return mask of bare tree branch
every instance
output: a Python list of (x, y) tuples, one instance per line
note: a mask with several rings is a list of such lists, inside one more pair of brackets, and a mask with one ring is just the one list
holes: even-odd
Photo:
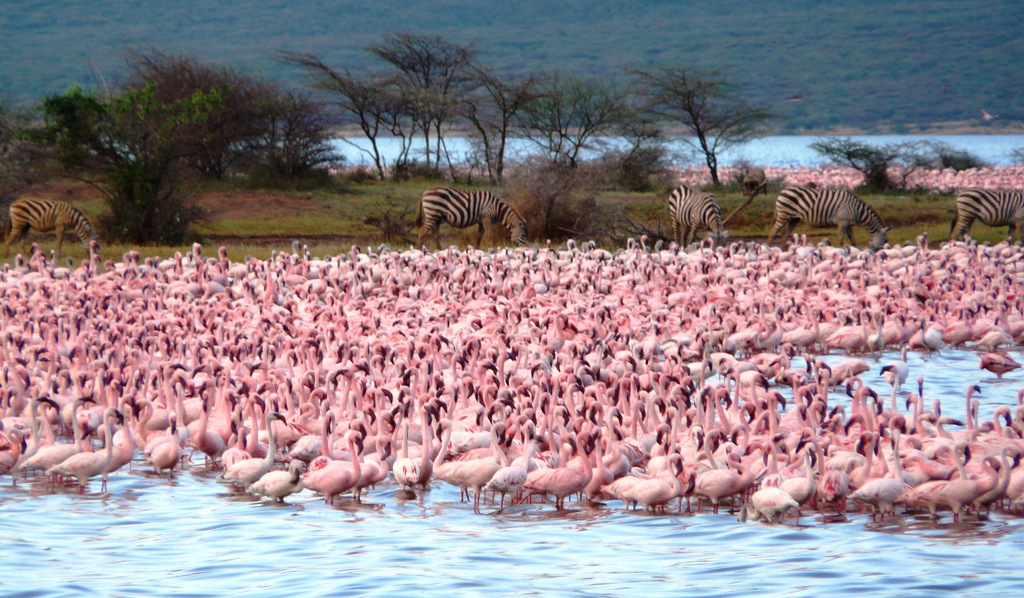
[(647, 69), (633, 68), (626, 70), (638, 79), (639, 95), (644, 99), (646, 110), (663, 120), (682, 124), (696, 140), (683, 139), (701, 151), (709, 168), (713, 183), (719, 186), (718, 167), (718, 153), (729, 147), (743, 143), (762, 134), (762, 125), (773, 116), (765, 110), (748, 105), (734, 96), (735, 86), (711, 73), (707, 73), (676, 67), (652, 67)]

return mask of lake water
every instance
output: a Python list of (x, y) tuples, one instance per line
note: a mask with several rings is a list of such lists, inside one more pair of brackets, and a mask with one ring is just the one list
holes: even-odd
[[(760, 166), (820, 166), (828, 161), (808, 146), (822, 137), (816, 136), (773, 136), (757, 139), (719, 154), (719, 163), (729, 165), (741, 159)], [(1024, 135), (871, 135), (850, 137), (872, 145), (923, 141), (944, 142), (955, 148), (968, 151), (986, 162), (996, 166), (1012, 165), (1012, 153), (1017, 149), (1024, 148)], [(371, 146), (365, 138), (354, 137), (346, 140), (335, 140), (333, 145), (349, 164), (372, 164), (372, 160), (365, 151)], [(669, 151), (675, 165), (682, 166), (692, 163), (700, 165), (701, 161), (693, 158), (692, 148), (682, 142), (669, 145)], [(470, 150), (470, 144), (465, 137), (453, 137), (446, 141), (454, 162), (463, 161)], [(396, 138), (383, 138), (377, 141), (383, 155), (389, 165), (400, 154), (401, 142)], [(536, 151), (536, 146), (522, 139), (510, 142), (510, 156), (520, 156)], [(415, 158), (422, 155), (422, 142), (418, 140), (418, 144), (410, 155)], [(604, 143), (615, 144), (614, 140), (604, 139)]]
[[(955, 595), (1024, 596), (1020, 557), (1024, 548), (1024, 519), (994, 512), (988, 519), (969, 515), (956, 525), (947, 512), (937, 522), (926, 516), (901, 516), (876, 523), (861, 513), (838, 518), (806, 513), (798, 526), (789, 517), (784, 524), (740, 523), (726, 512), (655, 516), (623, 511), (617, 501), (599, 509), (569, 502), (569, 512), (557, 513), (551, 505), (533, 504), (474, 516), (471, 504), (459, 504), (457, 490), (440, 483), (415, 500), (397, 500), (391, 483), (377, 487), (360, 506), (344, 498), (331, 508), (307, 490), (281, 505), (257, 500), (219, 484), (198, 463), (170, 481), (153, 477), (146, 466), (113, 474), (106, 494), (95, 480), (83, 496), (74, 489), (52, 493), (39, 481), (0, 485), (0, 596), (266, 596), (463, 595), (592, 596), (599, 595), (692, 596)], [(963, 388), (980, 382), (981, 418), (989, 420), (998, 405), (1014, 405), (1024, 374), (1017, 370), (1001, 382), (978, 368), (978, 353), (963, 351), (930, 356), (910, 354), (911, 379), (924, 374), (926, 403), (941, 396), (944, 414), (964, 416)], [(862, 377), (881, 394), (889, 395), (878, 368), (898, 356), (889, 352)], [(846, 357), (832, 354), (824, 359), (833, 365)], [(829, 400), (849, 403), (838, 390)]]

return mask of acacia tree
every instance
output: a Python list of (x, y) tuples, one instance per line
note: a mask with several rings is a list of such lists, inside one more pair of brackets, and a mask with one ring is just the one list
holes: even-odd
[(719, 185), (718, 166), (718, 153), (731, 146), (743, 143), (762, 134), (764, 123), (773, 116), (765, 110), (749, 105), (734, 95), (735, 86), (712, 73), (705, 73), (677, 67), (652, 67), (647, 69), (633, 68), (627, 70), (637, 78), (637, 94), (641, 97), (647, 111), (664, 121), (681, 124), (694, 138), (682, 138), (701, 152), (710, 171), (713, 184)]
[(167, 105), (191, 97), (197, 93), (206, 94), (216, 93), (220, 99), (218, 109), (207, 114), (205, 118), (189, 125), (195, 129), (188, 134), (196, 145), (186, 162), (204, 177), (221, 178), (227, 170), (250, 146), (249, 141), (265, 133), (266, 122), (258, 112), (276, 90), (272, 86), (239, 74), (230, 68), (207, 65), (190, 56), (167, 54), (151, 48), (126, 50), (126, 61), (131, 71), (123, 87), (130, 89), (141, 89), (148, 85), (153, 85), (154, 100)]
[[(366, 47), (367, 51), (395, 67), (400, 72), (395, 81), (414, 121), (412, 126), (418, 129), (424, 139), (426, 167), (430, 168), (432, 151), (436, 168), (440, 166), (442, 155), (446, 155), (444, 140), (446, 125), (459, 114), (459, 100), (465, 94), (470, 77), (469, 67), (476, 53), (471, 45), (461, 45), (446, 39), (439, 35), (419, 35), (406, 32), (397, 32), (384, 35), (382, 40)], [(431, 151), (431, 135), (436, 143)]]
[(525, 104), (518, 119), (517, 131), (547, 152), (552, 160), (565, 164), (570, 168), (576, 168), (580, 160), (580, 154), (597, 136), (611, 131), (616, 124), (620, 122), (625, 112), (623, 100), (624, 95), (613, 87), (592, 79), (569, 77), (556, 74), (548, 78), (538, 97)]
[(611, 153), (611, 157), (616, 157), (619, 170), (618, 183), (621, 187), (631, 191), (645, 192), (653, 189), (656, 179), (663, 177), (667, 172), (665, 162), (664, 132), (644, 110), (628, 111), (614, 129), (615, 134), (626, 143), (622, 149)]
[(184, 195), (180, 190), (181, 173), (186, 160), (195, 156), (196, 146), (193, 134), (208, 118), (222, 107), (222, 97), (216, 92), (195, 92), (192, 96), (167, 102), (158, 99), (155, 85), (148, 84), (141, 88), (124, 90), (118, 95), (98, 98), (76, 87), (61, 95), (48, 96), (43, 102), (42, 109), (45, 121), (41, 128), (23, 131), (22, 137), (35, 143), (41, 154), (59, 161), (70, 174), (95, 186), (103, 192), (111, 212), (108, 231), (119, 239), (135, 243), (159, 242), (173, 245), (184, 241), (189, 226), (200, 214), (184, 204)]
[(473, 93), (468, 96), (463, 104), (465, 117), (470, 123), (482, 146), (487, 173), (493, 184), (501, 184), (503, 180), (506, 150), (516, 117), (527, 104), (541, 97), (539, 87), (541, 80), (537, 75), (529, 74), (520, 78), (510, 78), (504, 79), (494, 71), (484, 66), (474, 65), (472, 69), (473, 81), (476, 85)]
[[(845, 137), (835, 137), (826, 139), (820, 139), (811, 144), (811, 148), (835, 162), (848, 165), (864, 175), (864, 185), (881, 190), (895, 189), (905, 186), (907, 178), (915, 169), (929, 165), (930, 159), (922, 154), (921, 145), (914, 143), (895, 143), (877, 146)], [(902, 174), (900, 181), (893, 176), (893, 167), (902, 162)]]
[(315, 88), (328, 92), (342, 120), (353, 122), (358, 126), (370, 143), (370, 149), (360, 147), (343, 138), (341, 140), (370, 155), (381, 180), (386, 177), (385, 162), (379, 146), (379, 139), (386, 133), (402, 138), (402, 147), (396, 162), (405, 162), (411, 147), (411, 142), (418, 129), (413, 103), (396, 83), (394, 75), (372, 72), (361, 76), (352, 74), (348, 69), (335, 70), (313, 54), (282, 51), (276, 55), (286, 62), (306, 69)]
[(338, 157), (329, 143), (332, 137), (331, 124), (325, 115), (321, 104), (302, 93), (282, 90), (271, 85), (265, 98), (259, 102), (256, 115), (259, 120), (259, 133), (252, 138), (248, 145), (252, 157), (257, 164), (267, 169), (277, 178), (299, 178), (310, 174), (318, 166), (337, 161)]
[(6, 206), (11, 201), (26, 187), (30, 184), (32, 164), (32, 158), (17, 138), (18, 132), (29, 124), (29, 115), (25, 110), (4, 104), (0, 101), (0, 214), (5, 213)]

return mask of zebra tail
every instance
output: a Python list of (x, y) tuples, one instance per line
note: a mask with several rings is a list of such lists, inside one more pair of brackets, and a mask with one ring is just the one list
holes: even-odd
[(9, 217), (6, 221), (4, 231), (4, 239), (6, 240), (10, 235), (12, 230), (13, 218)]
[(958, 215), (958, 210), (955, 202), (954, 205), (954, 215), (951, 223), (950, 236), (953, 233), (959, 218)]
[(423, 203), (422, 198), (418, 205), (417, 218), (416, 216), (415, 227), (420, 228), (423, 223)]

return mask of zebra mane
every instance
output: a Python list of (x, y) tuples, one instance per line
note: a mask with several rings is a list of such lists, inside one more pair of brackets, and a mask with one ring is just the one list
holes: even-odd
[[(873, 217), (875, 221), (877, 221), (879, 227), (884, 228), (884, 224), (880, 216), (875, 208), (866, 202), (857, 198), (867, 209), (868, 214)], [(867, 224), (867, 222), (861, 224)]]
[(502, 200), (504, 204), (521, 222), (525, 224), (525, 219), (519, 210), (509, 202), (506, 200)]

